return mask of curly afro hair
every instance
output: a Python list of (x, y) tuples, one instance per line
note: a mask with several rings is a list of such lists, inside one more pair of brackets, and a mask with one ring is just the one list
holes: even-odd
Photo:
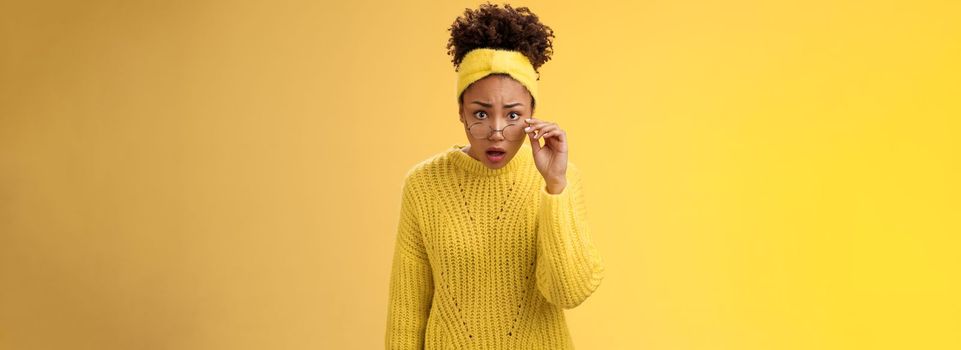
[(506, 49), (521, 52), (529, 59), (535, 70), (549, 60), (553, 52), (552, 47), (553, 30), (539, 21), (538, 17), (526, 7), (514, 8), (507, 4), (502, 8), (488, 2), (480, 5), (478, 9), (474, 10), (468, 8), (462, 17), (458, 17), (449, 29), (451, 36), (447, 45), (448, 53), (453, 56), (452, 61), (456, 69), (468, 52), (476, 48)]

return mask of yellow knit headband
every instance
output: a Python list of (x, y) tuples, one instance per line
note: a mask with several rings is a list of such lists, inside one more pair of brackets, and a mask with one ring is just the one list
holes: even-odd
[(487, 48), (479, 48), (470, 51), (465, 55), (458, 66), (457, 96), (460, 97), (461, 93), (472, 83), (490, 74), (497, 73), (506, 73), (526, 87), (536, 102), (537, 100), (537, 73), (527, 57), (519, 51)]

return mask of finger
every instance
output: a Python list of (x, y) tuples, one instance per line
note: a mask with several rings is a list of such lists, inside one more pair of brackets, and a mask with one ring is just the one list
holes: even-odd
[(538, 130), (538, 133), (535, 138), (543, 138), (545, 134), (551, 131), (557, 130), (561, 130), (560, 129), (557, 125), (548, 125)]
[(558, 129), (559, 130), (554, 130), (550, 132), (543, 135), (545, 142), (551, 138), (559, 142), (564, 143), (566, 142), (566, 134), (567, 133), (562, 130)]
[(561, 132), (558, 130), (553, 130), (540, 135), (539, 136), (538, 138), (542, 138), (546, 140), (550, 137), (557, 137), (561, 136)]
[(534, 137), (534, 133), (530, 133), (528, 134), (532, 149), (533, 153), (535, 154), (539, 151), (541, 147), (540, 142), (536, 139)]
[(534, 118), (530, 118), (525, 120), (526, 123), (530, 126), (535, 126), (547, 124), (556, 124), (556, 123), (549, 121)]
[(545, 128), (549, 127), (556, 126), (556, 124), (547, 122), (542, 122), (525, 128), (525, 132), (531, 133), (536, 131), (539, 134), (544, 132)]
[(536, 127), (535, 126), (532, 126), (524, 128), (525, 133), (534, 136), (540, 133)]

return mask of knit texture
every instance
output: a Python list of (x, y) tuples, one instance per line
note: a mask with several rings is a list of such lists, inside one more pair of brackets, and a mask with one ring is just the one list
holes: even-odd
[(455, 145), (413, 166), (406, 174), (401, 191), (401, 205), (390, 278), (386, 335), (386, 349), (574, 349), (563, 311), (580, 305), (597, 289), (604, 275), (604, 265), (592, 240), (587, 222), (580, 170), (568, 161), (567, 185), (560, 194), (546, 192), (546, 183), (535, 167), (530, 145), (525, 143), (512, 160), (501, 169), (490, 169), (461, 150), (467, 145)]

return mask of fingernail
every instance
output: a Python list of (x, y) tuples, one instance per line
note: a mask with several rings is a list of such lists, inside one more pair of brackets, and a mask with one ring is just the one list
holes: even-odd
[(525, 127), (524, 130), (525, 132), (529, 132), (531, 128), (532, 127)]

